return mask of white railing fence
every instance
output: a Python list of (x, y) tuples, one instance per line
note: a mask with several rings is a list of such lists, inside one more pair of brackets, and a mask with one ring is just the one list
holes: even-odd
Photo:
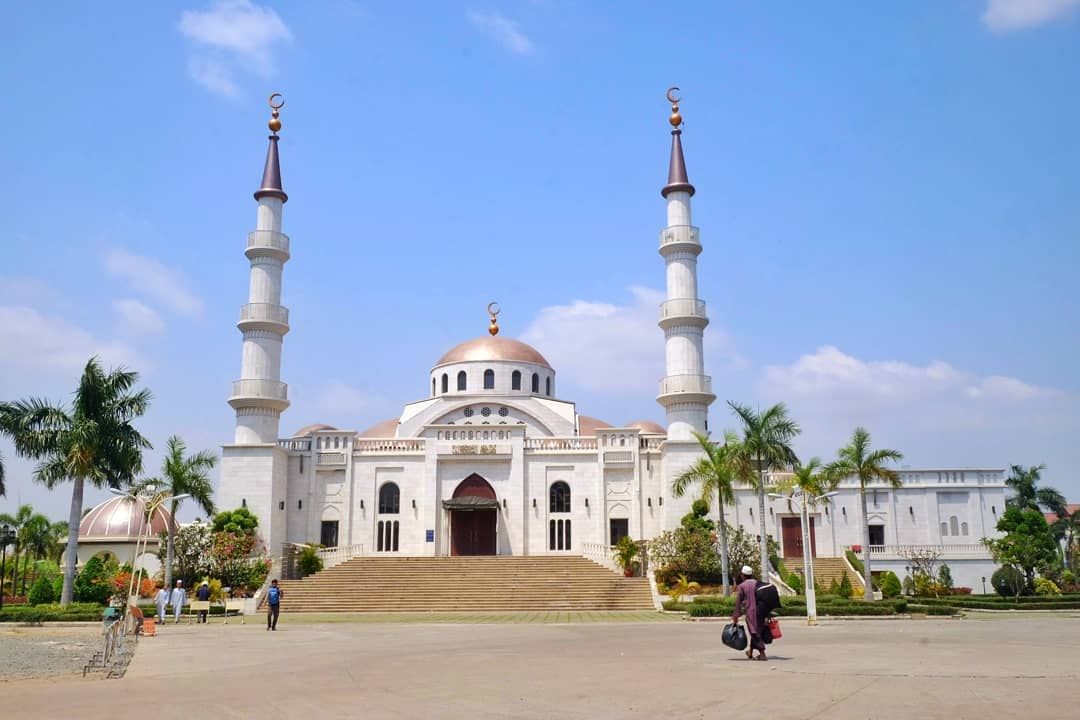
[(364, 545), (360, 544), (322, 548), (317, 551), (317, 555), (323, 560), (324, 566), (324, 570), (344, 562), (350, 559), (364, 555)]

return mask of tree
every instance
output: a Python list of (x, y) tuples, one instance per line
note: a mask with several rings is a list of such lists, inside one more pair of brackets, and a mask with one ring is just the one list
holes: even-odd
[[(11, 563), (11, 595), (18, 595), (18, 557), (24, 552), (26, 536), (26, 527), (31, 518), (36, 516), (32, 505), (19, 505), (13, 516), (6, 513), (0, 514), (0, 525), (10, 526), (15, 532), (15, 540), (12, 544)], [(4, 582), (0, 580), (0, 586)]]
[(729, 401), (729, 405), (742, 424), (743, 434), (741, 446), (746, 461), (751, 462), (754, 472), (750, 476), (758, 495), (759, 542), (761, 579), (767, 581), (770, 566), (765, 516), (765, 497), (768, 474), (773, 468), (795, 468), (800, 462), (791, 446), (791, 442), (801, 431), (798, 425), (789, 418), (786, 406), (781, 402), (761, 412), (754, 410), (748, 406)]
[(1051, 525), (1051, 530), (1055, 537), (1064, 544), (1064, 557), (1066, 568), (1073, 572), (1077, 572), (1076, 561), (1076, 551), (1077, 545), (1080, 540), (1080, 508), (1061, 517)]
[[(818, 457), (812, 457), (808, 463), (799, 465), (795, 468), (791, 477), (782, 482), (779, 489), (788, 492), (789, 496), (788, 504), (791, 511), (795, 511), (793, 500), (796, 493), (800, 491), (802, 496), (800, 502), (804, 503), (805, 512), (800, 507), (800, 518), (802, 522), (802, 530), (808, 538), (810, 530), (806, 520), (806, 515), (809, 511), (809, 505), (815, 505), (818, 498), (834, 490), (839, 480), (826, 468)], [(803, 571), (804, 579), (809, 579), (809, 572), (813, 559), (813, 541), (808, 539), (810, 545), (804, 549), (803, 556), (804, 567)]]
[(4, 496), (6, 495), (5, 480), (5, 472), (4, 461), (2, 453), (0, 453), (0, 497)]
[(855, 476), (860, 485), (860, 505), (863, 530), (863, 540), (862, 547), (864, 571), (864, 600), (873, 601), (873, 589), (870, 556), (870, 544), (866, 492), (867, 485), (875, 481), (885, 482), (892, 488), (901, 488), (901, 479), (896, 471), (886, 467), (886, 463), (900, 461), (904, 457), (899, 451), (892, 449), (870, 450), (871, 438), (869, 432), (861, 427), (856, 427), (850, 443), (838, 451), (838, 459), (829, 466), (829, 472), (837, 478)]
[(51, 546), (51, 537), (50, 533), (51, 523), (49, 519), (42, 514), (34, 513), (24, 525), (21, 531), (22, 537), (20, 543), (23, 548), (25, 557), (21, 587), (22, 594), (26, 594), (30, 566), (29, 558), (39, 559), (46, 557)]
[(734, 502), (734, 483), (752, 475), (737, 436), (730, 432), (725, 432), (723, 445), (714, 443), (706, 435), (694, 433), (705, 454), (697, 462), (674, 479), (672, 483), (672, 492), (675, 497), (682, 497), (691, 485), (700, 485), (702, 500), (715, 496), (718, 504), (720, 549), (723, 596), (730, 596), (730, 565), (727, 538), (728, 533), (725, 515), (725, 503)]
[(983, 543), (990, 551), (995, 561), (1004, 566), (1009, 566), (1022, 573), (1025, 579), (1024, 587), (1015, 591), (1018, 598), (1023, 589), (1032, 587), (1036, 570), (1047, 567), (1054, 563), (1057, 557), (1057, 544), (1040, 509), (1014, 507), (1006, 508), (998, 522), (996, 528), (1005, 535), (999, 538), (984, 538)]
[(176, 529), (175, 516), (183, 499), (176, 496), (186, 495), (192, 500), (210, 517), (216, 512), (212, 499), (213, 489), (208, 472), (216, 463), (216, 457), (211, 451), (202, 451), (190, 456), (185, 457), (186, 445), (182, 439), (174, 435), (167, 440), (167, 450), (162, 465), (161, 477), (145, 481), (143, 485), (155, 485), (159, 492), (164, 492), (173, 498), (170, 504), (170, 517), (175, 520), (169, 524), (166, 541), (166, 559), (164, 565), (164, 587), (169, 588), (173, 587), (172, 579), (174, 559), (174, 544)]
[[(208, 574), (211, 568), (210, 563), (211, 533), (209, 525), (202, 523), (193, 523), (176, 529), (174, 540), (174, 555), (177, 579), (183, 580), (186, 587), (193, 587), (196, 580)], [(164, 565), (167, 541), (167, 534), (163, 532), (160, 536), (158, 555)]]
[(1049, 512), (1055, 513), (1060, 517), (1065, 516), (1065, 497), (1056, 489), (1044, 486), (1038, 487), (1041, 477), (1041, 471), (1047, 467), (1043, 464), (1026, 468), (1020, 465), (1011, 465), (1010, 474), (1005, 483), (1015, 494), (1006, 501), (1007, 507), (1027, 508), (1037, 510), (1041, 508)]
[(39, 397), (0, 404), (0, 432), (12, 438), (18, 455), (40, 461), (33, 478), (51, 489), (68, 480), (72, 481), (72, 495), (69, 518), (68, 537), (61, 604), (66, 605), (72, 602), (76, 567), (79, 522), (82, 512), (84, 487), (87, 482), (96, 487), (118, 487), (123, 483), (130, 483), (142, 468), (142, 451), (152, 446), (135, 428), (133, 422), (147, 410), (151, 396), (147, 390), (132, 390), (138, 381), (138, 373), (121, 369), (105, 372), (97, 358), (93, 356), (85, 367), (70, 408), (50, 404)]
[(221, 532), (239, 533), (253, 535), (258, 524), (258, 518), (245, 507), (242, 507), (231, 511), (223, 511), (213, 517), (213, 529), (214, 533)]

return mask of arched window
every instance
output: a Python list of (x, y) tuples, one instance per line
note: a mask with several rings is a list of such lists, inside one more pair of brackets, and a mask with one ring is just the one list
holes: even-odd
[(539, 375), (533, 372), (531, 382), (531, 392), (535, 393), (539, 393)]
[(483, 389), (494, 389), (495, 385), (495, 375), (493, 369), (485, 369), (483, 376)]
[(552, 395), (551, 376), (545, 378), (545, 394), (550, 397)]
[(951, 516), (949, 521), (950, 529), (950, 535), (955, 536), (960, 536), (958, 520), (957, 516)]
[(400, 491), (396, 483), (391, 482), (387, 482), (381, 487), (379, 493), (378, 512), (381, 514), (398, 514), (400, 511)]
[(376, 549), (380, 552), (396, 552), (399, 548), (399, 521), (395, 520), (388, 520), (384, 521), (380, 520), (377, 524), (377, 538)]
[(441, 393), (448, 393), (448, 376), (445, 372), (441, 377)]
[(944, 537), (948, 537), (948, 524), (942, 521), (940, 528), (941, 535)]
[(964, 536), (968, 536), (969, 534), (968, 522), (963, 522), (962, 524), (961, 522), (961, 534)]
[(459, 371), (457, 378), (457, 391), (466, 391), (466, 371)]
[(565, 513), (571, 511), (571, 492), (567, 483), (559, 481), (552, 484), (550, 490), (550, 512), (555, 513)]
[(433, 377), (432, 382), (432, 396), (434, 397), (436, 394), (436, 381)]
[(521, 390), (521, 379), (522, 381), (521, 371), (515, 370), (512, 374), (512, 390)]

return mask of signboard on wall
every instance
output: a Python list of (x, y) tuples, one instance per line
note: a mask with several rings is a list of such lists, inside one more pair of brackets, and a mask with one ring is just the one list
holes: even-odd
[(434, 539), (435, 531), (432, 529), (426, 529), (426, 536), (425, 541), (429, 543), (433, 543)]

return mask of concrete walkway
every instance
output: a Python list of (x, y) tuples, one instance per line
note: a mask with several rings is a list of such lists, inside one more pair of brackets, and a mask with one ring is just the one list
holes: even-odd
[(1075, 686), (1080, 673), (1080, 620), (1075, 617), (836, 622), (809, 629), (793, 618), (784, 620), (784, 638), (770, 646), (772, 662), (750, 662), (719, 643), (721, 624), (684, 622), (547, 624), (302, 623), (298, 617), (283, 616), (278, 632), (270, 633), (259, 623), (165, 627), (158, 637), (143, 639), (125, 678), (117, 681), (19, 681), (0, 685), (5, 707), (14, 717), (142, 718), (458, 718), (716, 718), (747, 714), (768, 718), (953, 718), (1072, 717), (1075, 713)]

